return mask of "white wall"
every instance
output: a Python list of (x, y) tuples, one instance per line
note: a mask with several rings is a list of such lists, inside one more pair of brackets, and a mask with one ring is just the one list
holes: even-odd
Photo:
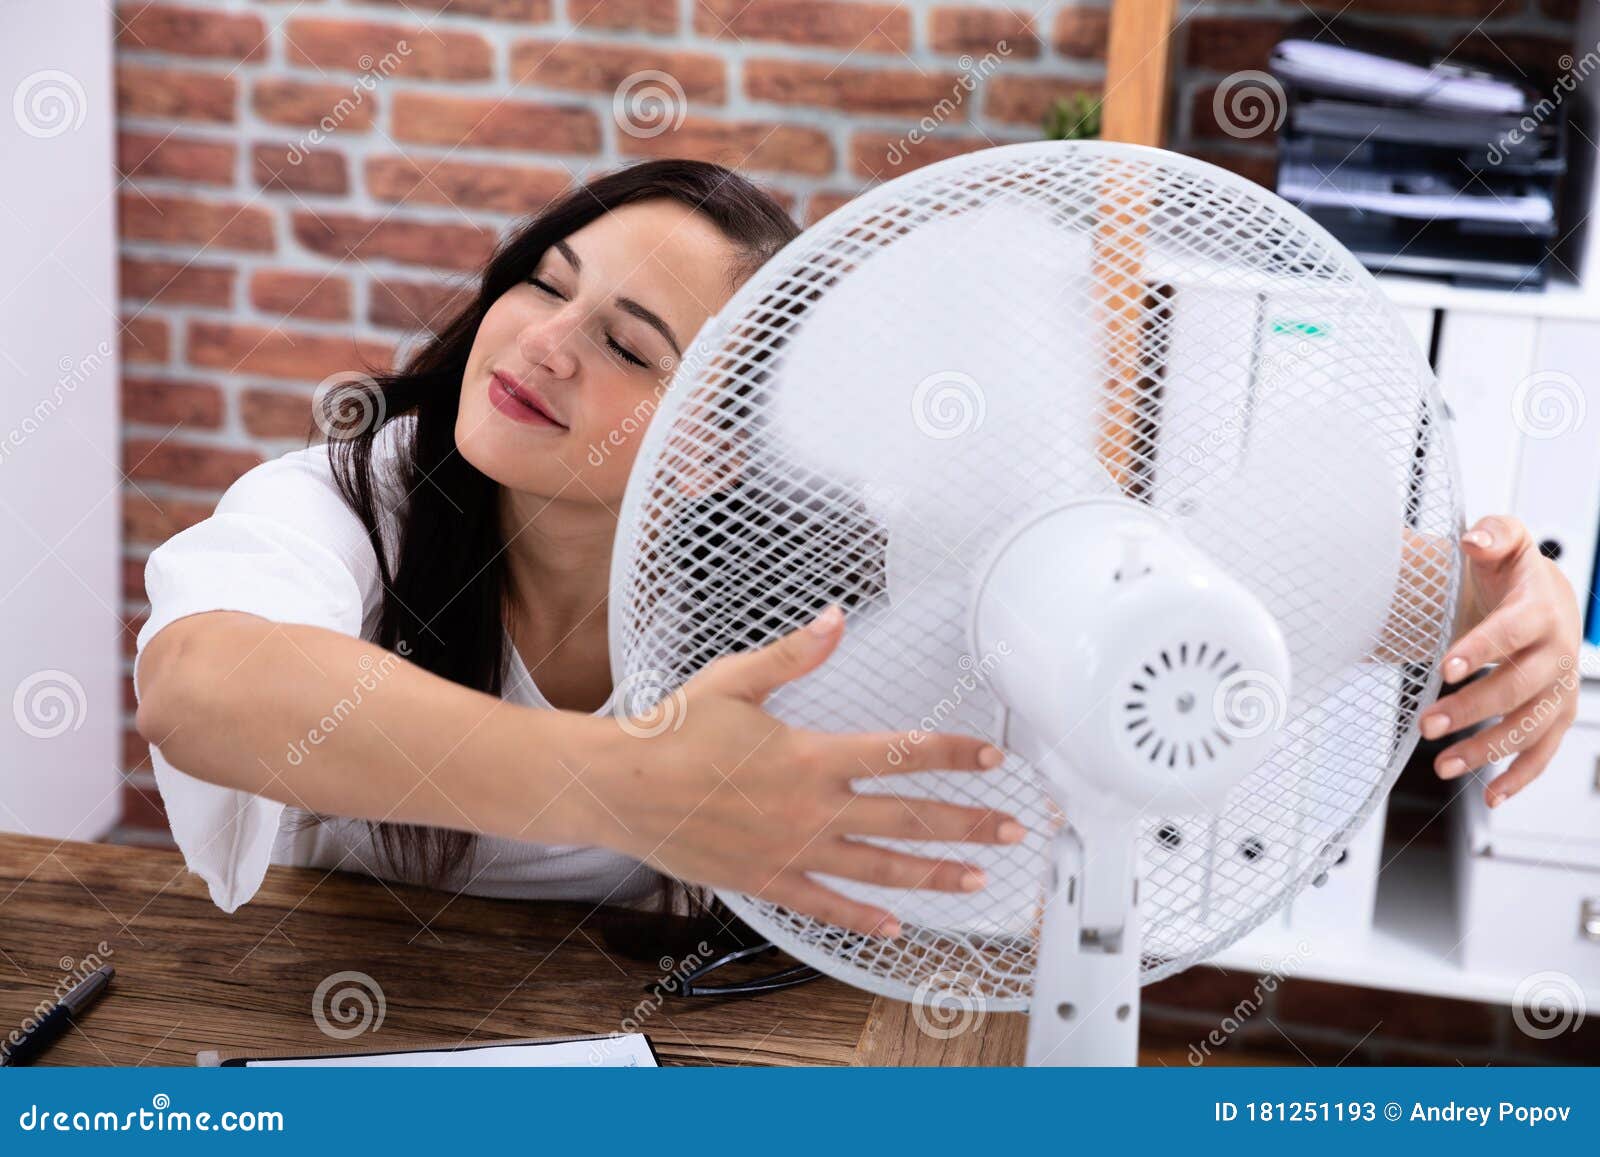
[(5, 0), (0, 9), (0, 829), (89, 840), (104, 834), (120, 813), (119, 737), (121, 732), (119, 419), (114, 220), (112, 19), (107, 6), (43, 0)]

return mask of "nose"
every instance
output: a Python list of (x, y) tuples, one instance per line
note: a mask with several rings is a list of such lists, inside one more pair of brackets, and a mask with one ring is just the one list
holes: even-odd
[(570, 377), (576, 370), (577, 362), (570, 349), (571, 343), (575, 339), (576, 319), (567, 317), (570, 310), (563, 311), (531, 321), (518, 334), (519, 352), (528, 364), (542, 369), (553, 377), (562, 378)]

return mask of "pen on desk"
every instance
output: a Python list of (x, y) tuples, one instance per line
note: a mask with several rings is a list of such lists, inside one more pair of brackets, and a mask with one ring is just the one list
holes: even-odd
[(112, 965), (105, 965), (81, 979), (30, 1029), (0, 1039), (0, 1067), (28, 1065), (65, 1032), (73, 1020), (97, 1000), (115, 974)]

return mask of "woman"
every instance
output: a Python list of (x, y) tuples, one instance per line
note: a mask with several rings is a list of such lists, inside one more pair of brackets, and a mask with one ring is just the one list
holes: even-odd
[[(660, 160), (605, 175), (548, 207), (495, 255), (470, 306), (367, 398), (374, 419), (354, 437), (292, 453), (249, 472), (225, 493), (214, 515), (153, 552), (146, 571), (152, 614), (139, 635), (135, 674), (139, 731), (149, 742), (175, 838), (217, 903), (229, 912), (256, 892), (269, 861), (352, 868), (483, 894), (647, 904), (665, 877), (745, 891), (865, 934), (897, 935), (894, 915), (819, 884), (813, 874), (943, 891), (977, 891), (985, 879), (972, 865), (884, 850), (858, 837), (1011, 844), (1026, 834), (1013, 818), (993, 811), (854, 793), (852, 778), (930, 769), (979, 771), (1000, 764), (1001, 752), (971, 736), (826, 735), (790, 729), (760, 709), (768, 692), (824, 663), (844, 630), (837, 607), (766, 648), (717, 659), (686, 686), (681, 727), (647, 738), (611, 711), (605, 596), (618, 508), (643, 422), (693, 334), (797, 229), (771, 199), (727, 169), (692, 162)], [(1460, 728), (1549, 694), (1577, 646), (1576, 605), (1558, 573), (1511, 520), (1487, 520), (1466, 541), (1483, 621), (1452, 648), (1446, 671), (1455, 680), (1498, 660), (1502, 669), (1443, 700), (1425, 717), (1424, 732)], [(1541, 770), (1572, 714), (1566, 707), (1512, 742), (1497, 728), (1443, 752), (1441, 774), (1505, 749), (1524, 753), (1490, 793), (1513, 791)]]

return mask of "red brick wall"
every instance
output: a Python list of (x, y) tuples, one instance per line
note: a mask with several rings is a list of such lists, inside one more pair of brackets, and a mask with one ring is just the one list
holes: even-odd
[[(440, 316), (510, 220), (533, 211), (574, 177), (636, 157), (683, 154), (735, 165), (777, 192), (800, 220), (813, 221), (876, 180), (963, 151), (1034, 137), (1053, 98), (1102, 87), (1107, 15), (1105, 3), (979, 4), (861, 0), (239, 0), (138, 0), (120, 5), (117, 60), (124, 377), (125, 656), (146, 608), (142, 560), (158, 542), (207, 515), (223, 487), (249, 466), (303, 443), (315, 383), (362, 360), (389, 361), (412, 332)], [(1401, 35), (1472, 57), (1544, 71), (1568, 45), (1572, 0), (1240, 0), (1185, 4), (1173, 48), (1172, 144), (1271, 181), (1272, 135), (1228, 135), (1212, 113), (1214, 89), (1232, 72), (1264, 68), (1270, 46), (1291, 19), (1349, 9)], [(1356, 1042), (1369, 1025), (1329, 1016), (1318, 987), (1291, 981), (1296, 998), (1277, 993), (1269, 1010), (1307, 1026), (1294, 1045), (1321, 1060), (1354, 1045), (1353, 1059), (1391, 1058), (1392, 1028)], [(613, 114), (618, 88), (646, 69), (668, 73), (684, 94), (683, 120), (658, 134), (626, 132)], [(116, 838), (160, 842), (166, 835), (144, 744), (133, 730), (131, 680), (126, 688), (126, 819)], [(1201, 1028), (1227, 988), (1181, 978), (1154, 993), (1148, 1035)], [(1514, 1051), (1502, 1010), (1464, 1005), (1472, 1043), (1486, 1057)], [(1287, 1051), (1266, 1019), (1239, 1035), (1251, 1048)], [(908, 146), (906, 135), (943, 100), (951, 105), (926, 140)]]

